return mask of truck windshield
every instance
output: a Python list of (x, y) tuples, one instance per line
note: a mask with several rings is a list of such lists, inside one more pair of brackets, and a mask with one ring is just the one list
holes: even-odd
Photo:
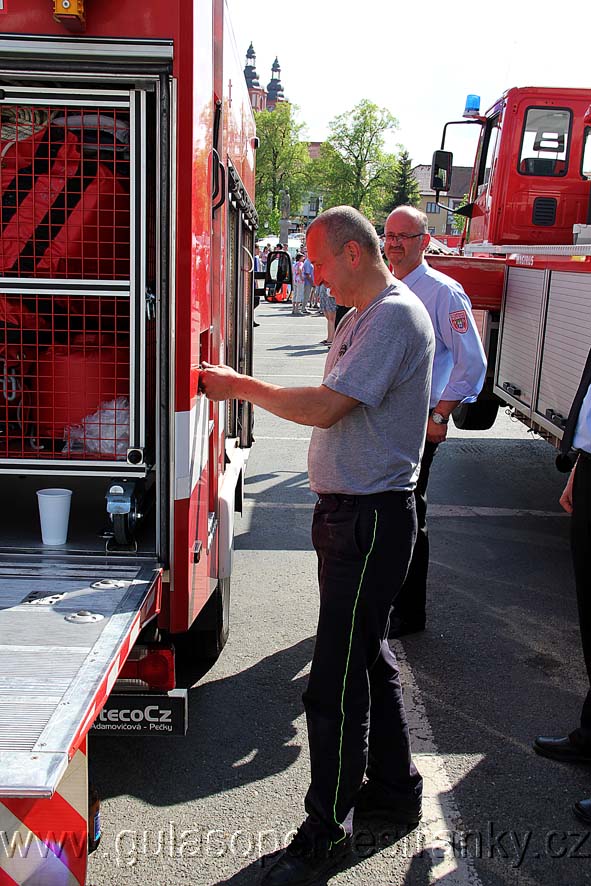
[(544, 108), (531, 107), (527, 111), (523, 129), (518, 169), (519, 173), (523, 175), (548, 176), (562, 176), (566, 175), (572, 113), (568, 109)]

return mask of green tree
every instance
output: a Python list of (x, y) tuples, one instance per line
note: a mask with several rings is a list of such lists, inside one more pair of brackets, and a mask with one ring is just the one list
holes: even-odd
[(392, 181), (392, 188), (384, 204), (384, 208), (386, 215), (398, 206), (406, 205), (417, 206), (420, 201), (420, 197), (419, 186), (412, 170), (412, 162), (407, 149), (402, 149), (399, 155)]
[(324, 208), (341, 204), (347, 204), (359, 209), (373, 219), (384, 203), (385, 192), (392, 182), (396, 158), (384, 150), (384, 135), (398, 128), (398, 122), (388, 110), (364, 99), (350, 111), (340, 115), (330, 122), (330, 134), (321, 147), (319, 159), (312, 163), (312, 184), (314, 189), (323, 195)]
[(301, 133), (305, 124), (298, 123), (295, 118), (295, 108), (285, 101), (277, 104), (275, 110), (255, 112), (255, 118), (259, 143), (256, 159), (256, 207), (259, 217), (259, 225), (262, 236), (279, 233), (280, 207), (280, 191), (285, 190), (289, 191), (293, 214), (297, 211), (307, 184), (307, 174), (310, 161), (306, 142), (301, 141)]

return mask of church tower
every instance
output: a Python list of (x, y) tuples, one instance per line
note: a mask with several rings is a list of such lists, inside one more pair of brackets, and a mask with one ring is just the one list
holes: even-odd
[(273, 62), (271, 79), (267, 85), (267, 110), (274, 110), (277, 103), (285, 101), (284, 93), (280, 78), (281, 70), (277, 56)]
[(246, 53), (246, 62), (244, 70), (245, 79), (253, 110), (258, 111), (265, 110), (267, 106), (267, 96), (265, 90), (261, 87), (256, 70), (256, 57), (252, 41)]

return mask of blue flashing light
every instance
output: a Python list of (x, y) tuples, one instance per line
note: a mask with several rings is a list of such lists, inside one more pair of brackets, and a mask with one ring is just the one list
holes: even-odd
[(466, 99), (466, 103), (464, 112), (463, 116), (468, 118), (472, 117), (476, 117), (480, 116), (480, 96), (473, 94), (469, 94)]

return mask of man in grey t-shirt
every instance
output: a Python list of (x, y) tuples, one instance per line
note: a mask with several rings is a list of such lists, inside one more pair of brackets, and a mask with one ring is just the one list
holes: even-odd
[(326, 362), (323, 385), (359, 401), (359, 406), (327, 429), (314, 427), (308, 457), (308, 469), (311, 489), (318, 494), (334, 492), (362, 495), (391, 491), (411, 491), (416, 483), (422, 446), (419, 436), (424, 423), (424, 415), (416, 407), (430, 390), (430, 376), (421, 371), (426, 358), (425, 335), (422, 312), (417, 310), (417, 299), (404, 284), (392, 283), (373, 298), (364, 309), (350, 312), (339, 326)]
[(358, 211), (348, 207), (336, 207), (320, 215), (308, 228), (307, 244), (317, 286), (324, 282), (338, 302), (354, 308), (340, 325), (329, 354), (323, 383), (317, 387), (283, 388), (238, 374), (225, 367), (204, 367), (200, 386), (211, 399), (245, 398), (277, 415), (314, 428), (309, 454), (310, 487), (319, 495), (313, 519), (312, 538), (319, 560), (320, 610), (312, 667), (304, 696), (311, 761), (311, 783), (305, 799), (306, 818), (288, 849), (264, 859), (263, 886), (306, 886), (326, 875), (350, 849), (353, 813), (414, 827), (421, 817), (422, 780), (411, 760), (410, 743), (397, 665), (387, 641), (388, 619), (393, 598), (405, 579), (417, 528), (413, 497), (427, 422), (434, 340), (433, 329), (425, 308), (404, 284), (396, 282), (382, 261), (376, 230)]

